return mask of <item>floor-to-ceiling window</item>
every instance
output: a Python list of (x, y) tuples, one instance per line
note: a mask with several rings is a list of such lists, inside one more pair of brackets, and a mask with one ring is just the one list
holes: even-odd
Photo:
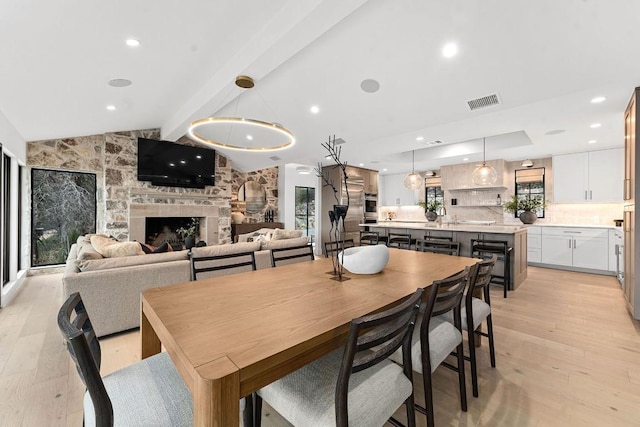
[(304, 235), (311, 236), (312, 242), (315, 235), (315, 188), (311, 187), (305, 187), (295, 186), (295, 230), (302, 230)]
[(11, 208), (10, 199), (11, 201), (11, 158), (7, 155), (3, 153), (2, 168), (2, 190), (3, 196), (2, 217), (2, 285), (9, 283), (10, 273), (10, 260), (12, 253), (10, 234)]
[(64, 263), (67, 257), (70, 246), (76, 241), (78, 236), (88, 233), (94, 233), (96, 228), (96, 174), (33, 168), (31, 176), (32, 196), (32, 227), (31, 266), (38, 266), (58, 264)]

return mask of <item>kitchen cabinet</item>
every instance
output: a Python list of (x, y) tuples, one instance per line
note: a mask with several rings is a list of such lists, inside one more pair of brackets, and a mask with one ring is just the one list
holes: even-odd
[(364, 192), (368, 194), (378, 194), (378, 172), (370, 170), (362, 169), (362, 173), (364, 180)]
[(528, 262), (533, 263), (541, 263), (541, 249), (542, 245), (541, 240), (541, 227), (535, 226), (530, 226), (527, 230), (527, 258)]
[(568, 227), (543, 227), (541, 231), (541, 263), (546, 264), (597, 270), (608, 270), (609, 259), (608, 254), (609, 247), (608, 242), (608, 229)]
[(554, 203), (619, 203), (623, 201), (624, 165), (624, 150), (620, 148), (553, 156), (553, 167)]
[(625, 162), (624, 163), (624, 183), (623, 187), (624, 199), (627, 203), (632, 204), (634, 199), (635, 191), (635, 136), (637, 112), (636, 99), (637, 95), (640, 91), (640, 88), (636, 88), (625, 112), (624, 129), (625, 134), (624, 143)]
[(416, 205), (418, 200), (424, 197), (424, 188), (416, 190), (410, 190), (404, 187), (404, 180), (407, 174), (398, 174), (394, 175), (383, 175), (380, 180), (381, 184), (380, 193), (382, 202), (382, 206), (393, 206), (400, 205), (407, 206)]

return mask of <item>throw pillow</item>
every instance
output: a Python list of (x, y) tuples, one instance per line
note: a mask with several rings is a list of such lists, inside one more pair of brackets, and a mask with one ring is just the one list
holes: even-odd
[(151, 254), (156, 248), (153, 246), (145, 243), (139, 242), (141, 248), (145, 254)]
[(155, 249), (152, 253), (156, 254), (159, 253), (163, 253), (171, 251), (167, 248), (171, 248), (171, 247), (168, 242), (165, 241), (164, 243)]
[(95, 250), (105, 258), (118, 257), (137, 255), (143, 255), (144, 253), (139, 243), (134, 241), (130, 242), (119, 242), (113, 239), (107, 238), (100, 236), (91, 236), (91, 243)]
[(302, 230), (285, 230), (276, 228), (273, 232), (272, 235), (271, 240), (282, 240), (287, 239), (298, 238), (302, 236)]
[(86, 243), (82, 243), (79, 247), (77, 257), (78, 260), (94, 260), (101, 259), (104, 257), (95, 250), (88, 240)]

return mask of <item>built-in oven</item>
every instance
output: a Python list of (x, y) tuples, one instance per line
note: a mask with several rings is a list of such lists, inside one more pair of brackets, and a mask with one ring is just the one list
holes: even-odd
[(373, 219), (377, 220), (378, 215), (377, 214), (377, 194), (365, 193), (364, 210), (364, 215), (365, 219)]

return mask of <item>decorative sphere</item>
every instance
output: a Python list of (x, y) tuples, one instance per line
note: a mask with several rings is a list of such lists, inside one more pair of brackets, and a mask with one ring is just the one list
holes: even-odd
[(424, 180), (422, 176), (418, 174), (414, 173), (408, 174), (404, 181), (404, 186), (408, 189), (415, 190), (424, 187)]

